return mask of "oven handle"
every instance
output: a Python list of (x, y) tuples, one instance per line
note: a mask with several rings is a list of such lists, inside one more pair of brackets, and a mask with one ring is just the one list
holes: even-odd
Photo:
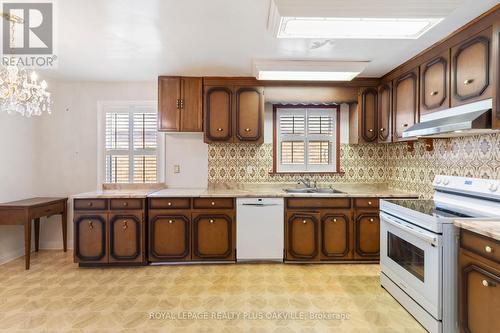
[(434, 246), (437, 246), (438, 241), (437, 237), (428, 235), (428, 234), (410, 227), (390, 217), (386, 214), (382, 212), (380, 213), (382, 220), (400, 229), (403, 229), (404, 231), (409, 233), (421, 239)]

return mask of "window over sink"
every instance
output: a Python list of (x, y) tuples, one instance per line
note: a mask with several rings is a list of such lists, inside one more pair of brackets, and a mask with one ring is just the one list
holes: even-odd
[(99, 177), (101, 182), (110, 183), (155, 183), (159, 181), (159, 151), (159, 135), (157, 131), (157, 114), (155, 105), (148, 102), (106, 102), (100, 106), (100, 123), (101, 131), (100, 146), (101, 156), (99, 166), (103, 174)]
[(274, 105), (273, 109), (274, 125), (274, 172), (281, 173), (333, 173), (339, 171), (339, 123), (340, 111), (338, 105)]

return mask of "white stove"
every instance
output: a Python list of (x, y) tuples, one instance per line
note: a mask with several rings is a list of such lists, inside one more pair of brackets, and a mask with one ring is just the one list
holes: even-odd
[(435, 191), (433, 200), (381, 200), (381, 219), (380, 243), (381, 247), (381, 285), (390, 293), (430, 332), (438, 332), (451, 333), (458, 332), (457, 313), (457, 275), (458, 229), (452, 224), (455, 219), (476, 219), (487, 220), (500, 218), (500, 181), (446, 176), (436, 176), (433, 185)]

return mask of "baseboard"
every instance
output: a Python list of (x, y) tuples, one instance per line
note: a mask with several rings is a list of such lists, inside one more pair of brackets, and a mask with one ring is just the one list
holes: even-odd
[(19, 248), (0, 255), (0, 265), (7, 263), (20, 257), (24, 256), (24, 247), (20, 248)]

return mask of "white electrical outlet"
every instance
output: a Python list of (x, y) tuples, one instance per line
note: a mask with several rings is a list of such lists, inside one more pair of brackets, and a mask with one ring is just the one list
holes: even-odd
[(180, 165), (174, 165), (174, 173), (180, 173)]

